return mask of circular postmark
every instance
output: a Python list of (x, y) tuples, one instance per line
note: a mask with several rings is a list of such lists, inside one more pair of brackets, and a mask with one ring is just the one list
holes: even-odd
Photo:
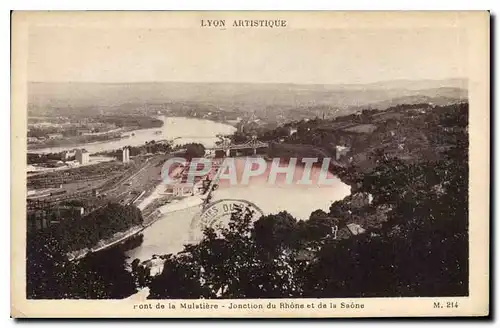
[(264, 215), (263, 211), (255, 204), (246, 200), (240, 199), (222, 199), (209, 204), (200, 214), (195, 216), (192, 220), (190, 230), (190, 238), (191, 242), (199, 241), (203, 236), (203, 231), (207, 228), (214, 228), (214, 229), (227, 227), (230, 220), (233, 215), (251, 215), (251, 221), (254, 221)]

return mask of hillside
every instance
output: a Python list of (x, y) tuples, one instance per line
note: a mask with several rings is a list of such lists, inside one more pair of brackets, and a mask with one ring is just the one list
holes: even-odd
[(216, 106), (224, 110), (274, 110), (285, 111), (298, 108), (307, 110), (319, 107), (326, 107), (333, 111), (349, 112), (354, 107), (364, 107), (374, 104), (382, 105), (394, 103), (393, 99), (417, 96), (430, 102), (437, 101), (443, 97), (448, 101), (458, 101), (467, 98), (466, 80), (456, 79), (436, 81), (398, 81), (382, 82), (364, 85), (315, 85), (281, 84), (223, 83), (183, 83), (173, 82), (141, 83), (49, 83), (35, 82), (29, 83), (28, 94), (30, 115), (59, 113), (61, 109), (68, 110), (85, 108), (89, 114), (103, 110), (108, 112), (125, 111), (146, 105), (186, 102)]

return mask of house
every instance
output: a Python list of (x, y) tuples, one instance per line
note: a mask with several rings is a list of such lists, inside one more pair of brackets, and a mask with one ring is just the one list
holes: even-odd
[(196, 185), (192, 183), (177, 183), (173, 184), (170, 184), (166, 186), (162, 194), (165, 195), (169, 195), (174, 197), (178, 197), (183, 198), (181, 197), (191, 196), (200, 190), (199, 189), (200, 185)]
[(352, 235), (357, 235), (362, 234), (367, 231), (358, 224), (352, 223), (349, 224), (347, 224), (347, 228), (348, 228)]
[(48, 139), (52, 140), (61, 139), (63, 138), (63, 135), (60, 133), (55, 133), (53, 134), (49, 134), (47, 135)]
[(331, 228), (331, 232), (329, 236), (333, 239), (336, 240), (341, 240), (350, 238), (352, 235), (352, 234), (347, 226), (340, 226), (336, 225), (332, 227)]
[(66, 161), (73, 157), (75, 157), (76, 153), (76, 151), (74, 150), (70, 150), (68, 151), (63, 151), (61, 154), (61, 159), (62, 161)]

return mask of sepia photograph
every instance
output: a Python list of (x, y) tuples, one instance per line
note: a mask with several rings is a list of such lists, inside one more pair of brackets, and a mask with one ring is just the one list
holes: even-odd
[(13, 67), (12, 91), (13, 253), (13, 316), (109, 316), (124, 312), (133, 317), (247, 316), (251, 317), (330, 316), (488, 315), (489, 181), (489, 12), (377, 12), (14, 12), (12, 16)]

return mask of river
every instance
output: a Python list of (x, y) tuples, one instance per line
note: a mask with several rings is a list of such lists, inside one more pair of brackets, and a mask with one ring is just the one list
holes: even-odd
[(85, 148), (90, 154), (94, 153), (119, 149), (126, 146), (139, 146), (148, 141), (166, 139), (171, 140), (175, 139), (174, 144), (183, 144), (193, 142), (201, 143), (206, 146), (213, 146), (218, 139), (215, 135), (220, 134), (226, 135), (231, 134), (235, 131), (234, 127), (229, 125), (212, 121), (200, 119), (179, 117), (167, 117), (161, 116), (157, 118), (162, 120), (164, 124), (161, 128), (156, 128), (144, 129), (126, 132), (131, 137), (107, 141), (68, 146), (52, 147), (28, 150), (29, 153), (55, 153), (78, 148)]
[[(285, 210), (298, 219), (307, 220), (313, 210), (321, 209), (327, 212), (332, 202), (342, 199), (350, 194), (350, 187), (332, 175), (328, 177), (333, 181), (328, 185), (320, 185), (316, 184), (306, 185), (300, 185), (295, 183), (287, 184), (282, 183), (274, 184), (268, 184), (265, 174), (261, 177), (252, 178), (249, 185), (233, 185), (221, 183), (217, 190), (213, 192), (213, 201), (224, 199), (244, 199), (255, 204), (266, 214), (277, 213)], [(182, 250), (185, 244), (190, 241), (190, 230), (191, 220), (201, 212), (201, 207), (197, 206), (166, 214), (159, 220), (143, 231), (144, 239), (141, 246), (126, 253), (131, 260), (138, 258), (142, 261), (149, 259), (154, 255), (176, 253)], [(316, 176), (319, 172), (320, 168), (313, 168), (311, 176)], [(194, 233), (199, 236), (199, 230)], [(237, 159), (237, 161), (244, 161), (244, 159)], [(297, 172), (301, 175), (300, 168)]]
[[(311, 212), (317, 209), (328, 210), (331, 203), (341, 199), (350, 194), (350, 187), (333, 176), (333, 184), (327, 186), (311, 185), (286, 184), (280, 183), (272, 184), (266, 183), (265, 175), (251, 179), (251, 183), (247, 185), (233, 185), (225, 184), (221, 181), (220, 186), (213, 194), (213, 201), (223, 199), (244, 199), (257, 205), (266, 214), (275, 213), (285, 210), (298, 219), (308, 219)], [(159, 117), (164, 123), (163, 127), (133, 131), (134, 135), (124, 139), (66, 147), (56, 147), (33, 150), (38, 153), (57, 152), (81, 147), (92, 153), (116, 149), (126, 146), (134, 146), (143, 145), (146, 141), (166, 139), (173, 140), (178, 144), (193, 142), (198, 142), (211, 147), (218, 139), (216, 134), (231, 134), (236, 130), (232, 126), (207, 120), (178, 117)], [(200, 213), (202, 207), (196, 206), (166, 214), (143, 231), (144, 240), (141, 246), (128, 252), (130, 259), (138, 258), (143, 261), (149, 259), (155, 254), (162, 254), (175, 253), (182, 250), (185, 243), (189, 242), (191, 221), (194, 216)], [(313, 168), (311, 177), (318, 173), (319, 168)], [(238, 159), (237, 167), (241, 168), (242, 159)], [(300, 168), (296, 173), (300, 174)], [(159, 135), (157, 131), (162, 131)]]

